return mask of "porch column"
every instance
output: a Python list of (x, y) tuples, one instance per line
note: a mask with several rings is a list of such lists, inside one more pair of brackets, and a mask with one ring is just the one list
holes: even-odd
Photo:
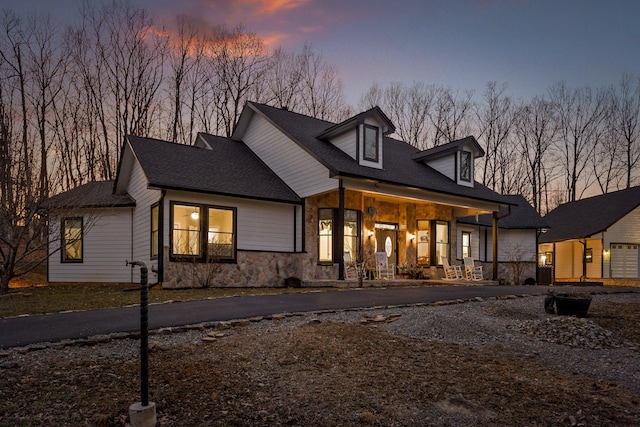
[(339, 181), (339, 192), (338, 215), (336, 223), (335, 238), (336, 241), (334, 247), (335, 252), (338, 257), (338, 268), (339, 266), (338, 280), (344, 280), (344, 209), (344, 188), (342, 178)]
[(492, 220), (492, 280), (497, 280), (498, 274), (498, 213), (493, 211)]

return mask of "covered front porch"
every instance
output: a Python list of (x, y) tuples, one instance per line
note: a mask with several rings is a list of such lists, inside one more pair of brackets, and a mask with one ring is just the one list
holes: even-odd
[[(380, 280), (369, 280), (361, 286), (410, 286), (418, 282), (439, 285), (456, 283), (449, 280), (440, 280), (444, 275), (442, 269), (444, 257), (454, 264), (464, 252), (458, 246), (456, 217), (498, 212), (501, 206), (498, 202), (481, 201), (455, 195), (441, 194), (383, 183), (341, 178), (339, 188), (304, 200), (306, 219), (305, 246), (307, 257), (303, 270), (302, 280), (305, 286), (325, 286), (354, 287), (354, 279), (346, 273), (348, 264), (356, 262), (368, 271), (367, 278), (371, 279), (375, 276), (376, 254), (386, 253), (388, 266), (394, 270), (396, 276)], [(485, 266), (484, 277), (489, 282), (496, 281), (498, 264)], [(403, 272), (421, 270), (425, 279), (421, 280), (409, 279)], [(497, 250), (497, 217), (493, 224), (493, 249)], [(464, 281), (460, 284), (473, 283)]]

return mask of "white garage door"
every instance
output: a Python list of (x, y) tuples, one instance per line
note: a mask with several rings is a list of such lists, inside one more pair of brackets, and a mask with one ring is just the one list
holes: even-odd
[(611, 276), (614, 278), (637, 278), (639, 277), (638, 273), (639, 245), (635, 244), (611, 244)]

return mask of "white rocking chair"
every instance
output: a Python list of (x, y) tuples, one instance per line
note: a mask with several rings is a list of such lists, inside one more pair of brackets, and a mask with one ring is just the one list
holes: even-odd
[(477, 281), (483, 280), (483, 276), (482, 265), (475, 265), (474, 260), (470, 257), (464, 257), (464, 261), (466, 276), (466, 280)]
[(377, 275), (380, 280), (384, 278), (389, 279), (395, 279), (395, 264), (388, 264), (388, 258), (386, 252), (376, 252), (375, 257), (376, 255), (376, 263)]
[(351, 254), (349, 251), (345, 251), (343, 256), (344, 262), (344, 273), (345, 279), (358, 279), (358, 271), (357, 264), (352, 261)]
[(444, 280), (457, 280), (464, 279), (464, 275), (462, 271), (462, 266), (458, 265), (450, 265), (447, 257), (441, 257), (445, 275)]

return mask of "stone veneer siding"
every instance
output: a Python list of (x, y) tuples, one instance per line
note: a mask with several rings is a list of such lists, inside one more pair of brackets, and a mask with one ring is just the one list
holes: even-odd
[(255, 252), (237, 251), (237, 263), (220, 263), (170, 262), (168, 255), (168, 248), (165, 248), (163, 288), (175, 289), (180, 288), (205, 287), (285, 287), (285, 279), (291, 277), (301, 278), (301, 262), (303, 254), (271, 252)]

